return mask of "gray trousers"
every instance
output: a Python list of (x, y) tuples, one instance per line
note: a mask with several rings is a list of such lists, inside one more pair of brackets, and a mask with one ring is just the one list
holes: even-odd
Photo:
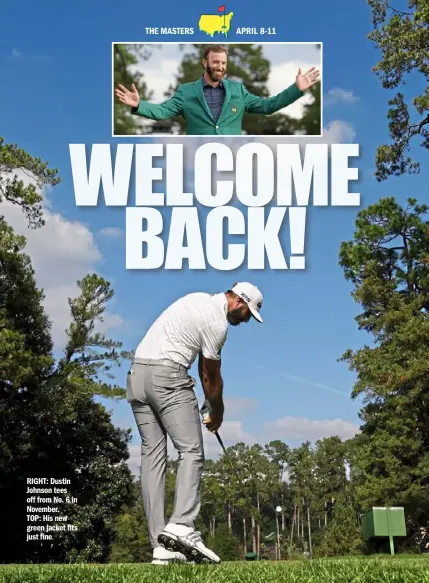
[(168, 522), (194, 527), (194, 523), (200, 511), (200, 484), (204, 461), (203, 438), (198, 403), (194, 392), (195, 380), (190, 377), (186, 368), (171, 361), (144, 361), (135, 359), (127, 376), (127, 399), (131, 406), (141, 438), (141, 478), (142, 494), (152, 548), (159, 546), (157, 538), (166, 525), (165, 514), (165, 483), (167, 452), (167, 433), (179, 455), (173, 514)]

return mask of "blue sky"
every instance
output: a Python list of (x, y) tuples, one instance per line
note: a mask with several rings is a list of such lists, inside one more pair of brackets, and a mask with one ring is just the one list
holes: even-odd
[[(225, 424), (220, 433), (226, 442), (283, 439), (292, 445), (336, 433), (349, 438), (357, 428), (360, 402), (352, 402), (349, 396), (355, 378), (345, 364), (336, 361), (347, 348), (357, 348), (371, 340), (357, 329), (354, 319), (359, 310), (350, 296), (351, 289), (337, 263), (340, 242), (352, 238), (357, 208), (311, 208), (306, 243), (307, 269), (303, 272), (248, 271), (216, 272), (210, 269), (202, 272), (127, 272), (125, 268), (125, 208), (75, 208), (69, 153), (69, 143), (122, 143), (130, 139), (111, 138), (111, 42), (163, 41), (143, 34), (145, 26), (197, 26), (200, 12), (216, 12), (217, 3), (170, 3), (167, 19), (166, 3), (140, 4), (107, 0), (103, 5), (91, 0), (66, 6), (48, 0), (41, 6), (26, 0), (3, 7), (3, 30), (0, 47), (3, 89), (0, 93), (1, 134), (8, 143), (15, 143), (57, 168), (62, 180), (46, 201), (47, 226), (40, 232), (28, 232), (16, 209), (6, 208), (6, 216), (15, 227), (28, 236), (28, 251), (33, 258), (38, 282), (46, 290), (48, 311), (52, 318), (55, 337), (60, 346), (68, 319), (66, 298), (75, 292), (74, 281), (93, 269), (111, 281), (116, 295), (106, 323), (112, 336), (122, 340), (127, 348), (134, 349), (155, 317), (173, 300), (191, 291), (224, 291), (237, 279), (253, 281), (264, 292), (263, 326), (254, 322), (230, 331), (222, 359), (227, 407)], [(327, 140), (356, 142), (361, 146), (359, 187), (362, 208), (384, 196), (396, 196), (402, 203), (410, 193), (423, 201), (427, 194), (427, 171), (413, 177), (393, 178), (379, 185), (372, 176), (376, 146), (388, 140), (386, 115), (390, 93), (382, 88), (372, 69), (379, 56), (366, 36), (371, 29), (370, 11), (365, 3), (323, 2), (307, 1), (305, 13), (297, 3), (279, 7), (277, 2), (247, 2), (245, 9), (235, 2), (227, 5), (239, 26), (276, 26), (276, 41), (323, 42), (323, 87), (327, 103), (323, 115)], [(107, 403), (116, 424), (133, 428), (132, 468), (138, 465), (138, 437), (127, 403)], [(192, 37), (169, 37), (164, 40), (183, 42), (208, 40), (201, 32)], [(216, 456), (219, 450), (214, 436), (206, 436), (207, 454)], [(407, 96), (422, 89), (411, 77), (404, 91)], [(267, 39), (230, 36), (229, 41), (245, 40), (259, 42)], [(126, 366), (117, 377), (119, 384), (125, 381)], [(196, 393), (201, 401), (202, 393), (199, 385)]]

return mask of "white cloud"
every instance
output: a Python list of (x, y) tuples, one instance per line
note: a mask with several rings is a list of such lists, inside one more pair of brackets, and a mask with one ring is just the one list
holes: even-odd
[[(241, 421), (224, 421), (224, 422), (219, 430), (219, 434), (226, 448), (240, 442), (243, 442), (248, 445), (252, 445), (258, 441), (257, 437), (245, 431)], [(206, 458), (217, 458), (224, 453), (217, 439), (216, 436), (203, 427), (203, 437), (205, 454)]]
[(351, 91), (339, 88), (334, 88), (329, 90), (323, 101), (323, 104), (328, 106), (340, 103), (349, 103), (353, 104), (359, 101), (359, 97), (355, 95), (353, 91)]
[(112, 329), (122, 327), (125, 323), (123, 319), (119, 314), (105, 313), (103, 317), (103, 322), (97, 322), (96, 331), (101, 333), (105, 333)]
[(352, 143), (356, 137), (356, 133), (352, 125), (347, 122), (340, 120), (332, 120), (323, 131), (323, 138), (309, 138), (302, 140), (306, 143), (325, 143), (329, 144), (348, 143)]
[[(260, 136), (246, 136), (245, 139), (231, 136), (222, 138), (222, 143), (228, 146), (235, 154), (239, 148), (245, 144), (253, 142), (265, 144), (271, 147), (275, 154), (278, 144), (297, 144), (304, 146), (307, 144), (329, 144), (352, 143), (356, 137), (356, 133), (354, 127), (346, 121), (340, 120), (333, 120), (324, 128), (322, 137), (309, 137), (303, 136), (299, 138), (295, 136), (268, 137)], [(214, 141), (209, 137), (194, 137), (185, 143), (188, 159), (191, 159), (197, 149), (202, 145)], [(168, 138), (158, 137), (152, 141), (160, 143), (169, 143)], [(146, 141), (146, 138), (141, 138), (142, 141)]]
[(147, 84), (149, 90), (152, 94), (151, 101), (155, 103), (159, 103), (166, 100), (165, 93), (171, 85), (175, 85), (175, 75), (177, 74), (181, 61), (181, 54), (176, 58), (163, 58), (162, 50), (160, 53), (154, 53), (154, 56), (148, 60), (140, 60), (137, 64), (130, 67), (130, 72), (140, 72), (144, 74), (144, 79)]
[(121, 228), (117, 227), (106, 227), (101, 229), (100, 228), (99, 234), (105, 237), (112, 238), (114, 238), (119, 237), (123, 235), (123, 232)]
[[(294, 83), (299, 68), (302, 68), (302, 74), (315, 65), (320, 71), (321, 67), (318, 63), (307, 63), (300, 61), (289, 61), (271, 67), (270, 76), (267, 84), (271, 96), (276, 95)], [(280, 113), (285, 113), (290, 117), (296, 119), (301, 119), (304, 113), (304, 106), (312, 103), (313, 99), (312, 96), (307, 94), (291, 105), (281, 110)]]
[(12, 51), (12, 56), (18, 58), (22, 55), (21, 51), (17, 50), (19, 49), (13, 48)]
[(141, 448), (140, 444), (133, 444), (128, 446), (128, 449), (130, 457), (127, 461), (128, 466), (131, 472), (136, 476), (140, 476), (141, 454)]
[(294, 136), (286, 137), (265, 138), (257, 136), (248, 136), (245, 141), (230, 138), (232, 143), (227, 145), (238, 147), (248, 142), (268, 143), (275, 153), (277, 144), (298, 144), (301, 146), (308, 144), (329, 144), (352, 143), (356, 137), (356, 133), (352, 125), (342, 120), (333, 120), (324, 128), (322, 137), (309, 137), (303, 136), (299, 138)]
[(257, 404), (255, 400), (246, 398), (237, 397), (225, 398), (225, 414), (230, 415), (238, 415), (243, 412), (247, 412), (255, 408)]
[(303, 442), (308, 440), (312, 442), (323, 438), (337, 435), (343, 439), (347, 439), (351, 438), (359, 432), (359, 426), (351, 422), (340, 419), (323, 419), (319, 420), (302, 417), (294, 417), (286, 416), (275, 421), (264, 423), (264, 435), (270, 435), (265, 438), (267, 441), (273, 439), (281, 439), (286, 441)]
[[(70, 323), (70, 314), (68, 302), (68, 297), (75, 297), (79, 291), (76, 282), (90, 272), (96, 271), (97, 265), (102, 260), (102, 255), (95, 242), (94, 237), (90, 230), (80, 222), (69, 220), (60, 214), (53, 211), (49, 199), (45, 198), (43, 205), (43, 210), (45, 225), (37, 229), (28, 229), (28, 222), (19, 206), (6, 202), (1, 202), (1, 211), (8, 223), (14, 228), (16, 232), (26, 237), (27, 243), (24, 252), (31, 257), (36, 279), (37, 286), (44, 289), (45, 297), (44, 304), (49, 317), (52, 322), (52, 336), (57, 349), (63, 347), (66, 340), (65, 331)], [(105, 331), (122, 323), (121, 317), (117, 314), (105, 313), (105, 321), (99, 325), (99, 330)], [(30, 182), (29, 178), (21, 172), (16, 173), (26, 184)]]

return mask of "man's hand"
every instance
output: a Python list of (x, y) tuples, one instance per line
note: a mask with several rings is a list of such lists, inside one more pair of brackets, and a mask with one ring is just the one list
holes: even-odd
[(320, 71), (313, 67), (303, 74), (302, 73), (301, 67), (298, 71), (296, 78), (296, 85), (299, 90), (304, 91), (308, 89), (319, 80)]
[(214, 432), (218, 431), (218, 430), (222, 424), (224, 412), (223, 407), (212, 411), (203, 419), (203, 422), (206, 426), (209, 431)]
[(118, 97), (121, 102), (130, 107), (138, 107), (140, 100), (139, 94), (134, 84), (131, 84), (131, 92), (122, 85), (118, 85), (117, 89), (115, 91), (116, 96)]

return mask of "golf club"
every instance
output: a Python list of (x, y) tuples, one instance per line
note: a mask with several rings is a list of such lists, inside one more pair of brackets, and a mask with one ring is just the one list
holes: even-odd
[[(218, 441), (221, 446), (224, 453), (237, 479), (240, 486), (244, 486), (243, 485), (240, 478), (238, 472), (232, 462), (232, 460), (228, 453), (218, 432), (214, 432), (214, 433)], [(204, 421), (210, 414), (210, 407), (208, 401), (206, 400), (200, 411), (202, 415)]]
[(227, 452), (225, 447), (220, 436), (218, 432), (216, 430), (215, 434), (218, 440), (231, 467), (236, 476), (239, 483), (242, 487), (242, 484), (237, 471), (233, 464), (231, 459)]
[[(240, 478), (237, 470), (233, 463), (231, 458), (227, 452), (223, 442), (218, 432), (214, 432), (218, 441), (221, 446), (226, 458), (228, 459), (229, 464), (235, 475), (239, 484), (243, 491), (244, 486)], [(210, 403), (206, 400), (200, 410), (203, 420), (210, 415)], [(239, 506), (235, 506), (235, 510), (237, 510), (240, 515), (246, 520), (247, 516), (244, 509)]]

